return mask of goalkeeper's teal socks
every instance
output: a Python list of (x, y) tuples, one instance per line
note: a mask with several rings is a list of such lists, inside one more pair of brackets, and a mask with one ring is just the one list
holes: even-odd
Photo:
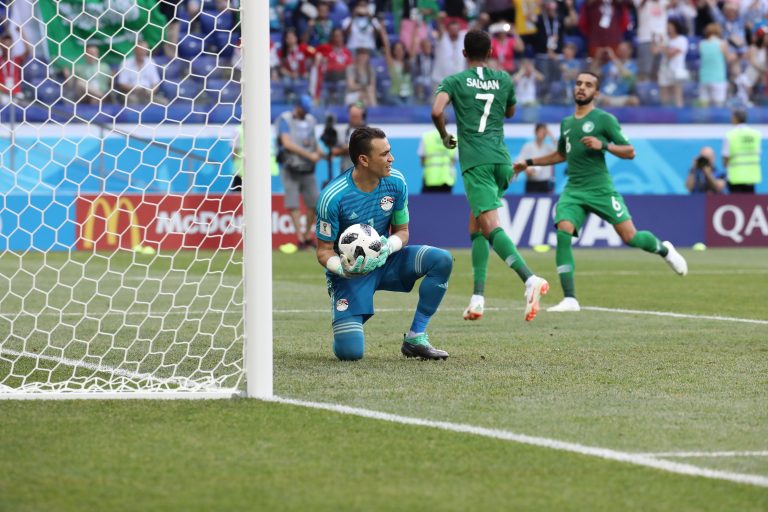
[(410, 329), (411, 333), (424, 333), (432, 316), (437, 310), (447, 290), (449, 280), (452, 269), (453, 259), (450, 253), (442, 249), (426, 246), (422, 246), (415, 258), (416, 271), (425, 274), (419, 287), (419, 300)]
[(336, 320), (332, 325), (334, 337), (333, 351), (339, 360), (357, 360), (362, 359), (364, 352), (364, 339), (363, 322), (361, 314)]
[(484, 295), (484, 289), (487, 278), (487, 270), (490, 251), (489, 242), (483, 236), (481, 232), (471, 234), (471, 253), (473, 273), (474, 282), (473, 295)]
[(657, 237), (648, 231), (638, 231), (633, 238), (629, 241), (628, 245), (632, 247), (639, 248), (647, 252), (658, 254), (663, 257), (666, 257), (668, 250)]
[(524, 283), (533, 275), (522, 256), (518, 252), (513, 242), (500, 226), (491, 232), (488, 239), (494, 250), (509, 267), (513, 269)]
[(565, 231), (557, 230), (556, 264), (558, 273), (564, 296), (575, 298), (575, 286), (574, 279), (575, 263), (572, 250), (572, 241), (573, 235)]

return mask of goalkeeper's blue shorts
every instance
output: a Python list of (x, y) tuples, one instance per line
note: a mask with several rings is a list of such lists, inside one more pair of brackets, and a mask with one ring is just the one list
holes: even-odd
[(328, 289), (332, 311), (332, 322), (352, 316), (361, 315), (365, 323), (374, 313), (373, 297), (376, 291), (381, 290), (400, 292), (411, 292), (417, 280), (426, 275), (426, 266), (422, 271), (422, 264), (426, 253), (434, 247), (424, 245), (407, 246), (390, 256), (383, 266), (361, 277), (348, 279), (326, 273)]

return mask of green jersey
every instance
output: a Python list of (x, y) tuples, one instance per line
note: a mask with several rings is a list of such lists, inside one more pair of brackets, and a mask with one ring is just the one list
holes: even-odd
[(436, 94), (442, 91), (448, 94), (453, 105), (458, 128), (458, 144), (460, 165), (463, 172), (479, 165), (492, 164), (510, 164), (511, 160), (504, 141), (503, 125), (507, 108), (516, 103), (514, 86), (507, 72), (483, 67), (476, 67), (452, 75), (444, 79), (437, 89)]
[(604, 151), (588, 149), (581, 141), (582, 137), (591, 136), (598, 137), (606, 147), (609, 142), (619, 145), (626, 145), (631, 144), (623, 133), (617, 119), (612, 115), (602, 110), (595, 108), (582, 118), (570, 116), (562, 120), (560, 128), (560, 138), (558, 144), (558, 152), (566, 157), (568, 182), (566, 187), (574, 187), (582, 189), (589, 189), (613, 186), (605, 161)]

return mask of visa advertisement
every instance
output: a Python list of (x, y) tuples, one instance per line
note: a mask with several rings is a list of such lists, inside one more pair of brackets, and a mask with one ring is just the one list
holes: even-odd
[[(242, 249), (243, 219), (241, 197), (236, 194), (124, 194), (72, 195), (52, 194), (48, 195), (0, 195), (0, 250), (23, 251), (99, 251), (130, 250), (143, 245), (157, 250), (198, 249)], [(702, 241), (712, 247), (768, 247), (768, 195), (682, 196), (628, 196), (624, 198), (637, 228), (651, 230), (659, 237), (685, 248)], [(464, 196), (444, 195), (413, 195), (409, 198), (411, 242), (450, 248), (466, 248), (471, 244), (467, 231), (469, 208)], [(525, 248), (541, 244), (555, 245), (554, 210), (558, 196), (509, 196), (505, 197), (499, 213), (502, 226), (518, 246)], [(575, 247), (619, 247), (623, 245), (612, 225), (590, 214), (574, 242)], [(296, 241), (295, 230), (281, 194), (272, 194), (272, 248)]]

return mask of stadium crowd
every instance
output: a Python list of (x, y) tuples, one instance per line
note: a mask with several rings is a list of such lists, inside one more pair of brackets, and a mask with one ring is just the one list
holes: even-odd
[[(767, 103), (765, 92), (768, 67), (768, 0), (507, 0), (270, 0), (272, 99), (274, 103), (289, 103), (302, 94), (309, 93), (317, 105), (407, 105), (428, 103), (436, 84), (465, 65), (461, 52), (464, 32), (475, 26), (493, 34), (492, 65), (511, 73), (516, 85), (519, 105), (568, 104), (576, 71), (587, 68), (601, 76), (602, 105), (748, 106)], [(238, 0), (158, 0), (166, 28), (166, 43), (150, 47), (143, 42), (121, 63), (104, 63), (97, 46), (88, 44), (81, 59), (68, 68), (50, 66), (45, 26), (37, 3), (30, 0), (6, 0), (0, 11), (0, 91), (51, 103), (64, 96), (79, 102), (169, 103), (181, 98), (209, 103), (238, 101), (240, 60)]]
[(289, 0), (271, 0), (273, 92), (277, 98), (308, 90), (319, 104), (363, 101), (368, 105), (385, 104), (398, 105), (428, 102), (432, 90), (446, 76), (465, 66), (461, 53), (463, 35), (468, 28), (479, 27), (493, 35), (492, 65), (511, 73), (516, 84), (519, 104), (568, 104), (576, 71), (587, 68), (601, 76), (603, 105), (746, 106), (765, 102), (768, 1), (762, 0), (528, 0), (351, 0), (319, 0), (312, 2)]

